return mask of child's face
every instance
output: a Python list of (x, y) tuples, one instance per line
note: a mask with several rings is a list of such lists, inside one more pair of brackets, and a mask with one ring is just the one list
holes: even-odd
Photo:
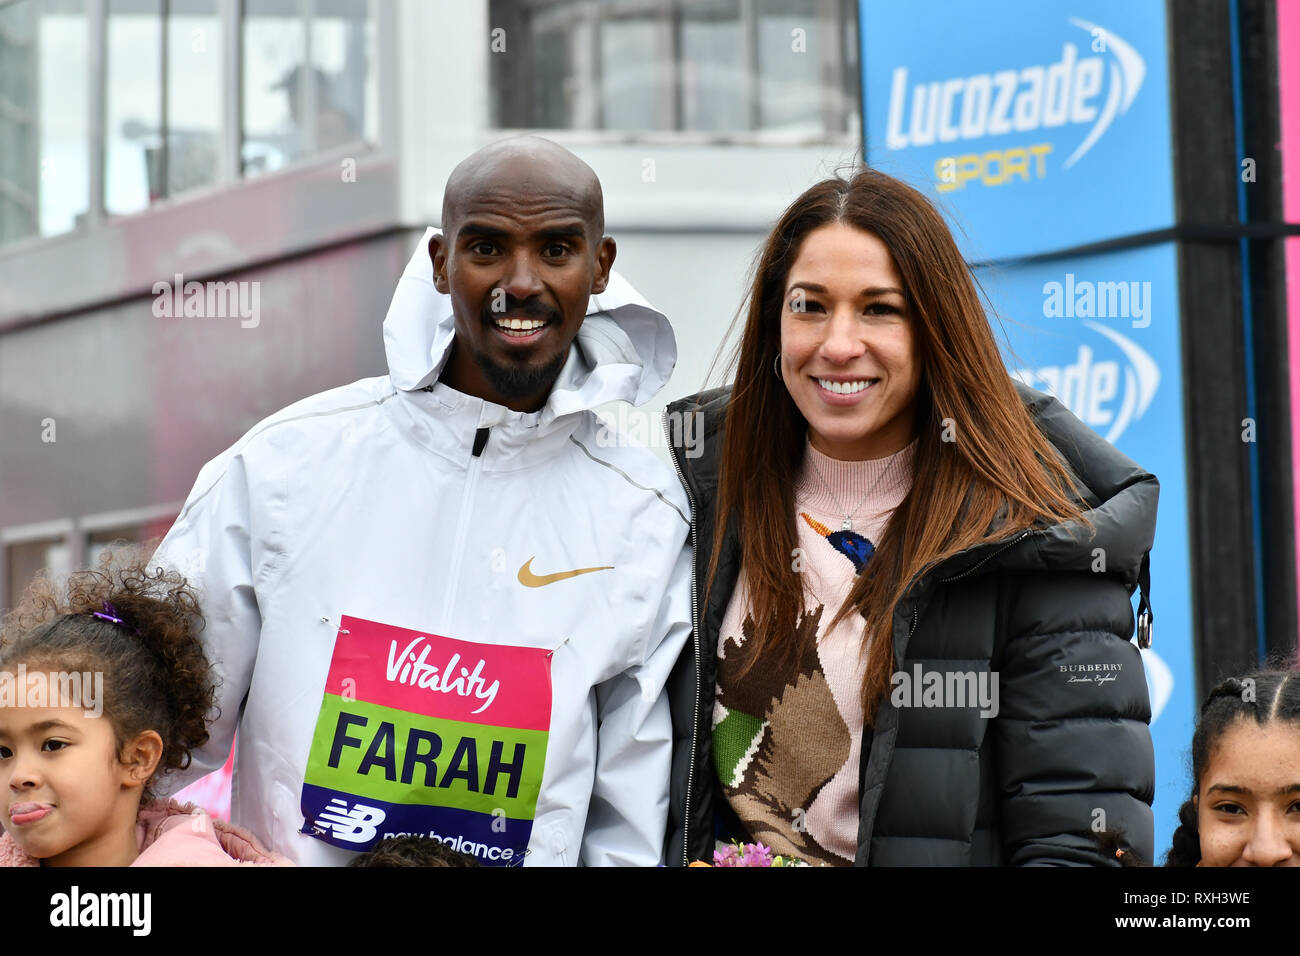
[(89, 716), (83, 708), (0, 707), (0, 783), (3, 787), (3, 826), (24, 851), (50, 865), (113, 865), (136, 848), (134, 826), (141, 790), (138, 770), (120, 762), (112, 723), (104, 716)]
[(1252, 720), (1237, 720), (1224, 732), (1203, 773), (1197, 800), (1199, 834), (1202, 859), (1200, 866), (1300, 866), (1300, 728), (1293, 722), (1275, 721), (1260, 726)]

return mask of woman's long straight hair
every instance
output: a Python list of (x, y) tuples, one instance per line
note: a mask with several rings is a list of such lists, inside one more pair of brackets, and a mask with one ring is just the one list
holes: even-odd
[(735, 359), (735, 377), (721, 454), (716, 526), (707, 584), (713, 583), (729, 518), (736, 523), (754, 628), (748, 663), (794, 656), (793, 640), (804, 605), (804, 576), (793, 571), (795, 480), (803, 459), (808, 425), (773, 368), (780, 350), (781, 316), (788, 274), (808, 233), (822, 226), (841, 222), (875, 235), (888, 248), (902, 280), (921, 379), (914, 408), (917, 437), (912, 488), (891, 516), (871, 561), (824, 632), (857, 611), (865, 618), (862, 647), (868, 662), (862, 685), (863, 711), (870, 726), (893, 671), (892, 613), (914, 579), (937, 562), (984, 541), (1005, 538), (1024, 529), (1073, 520), (1089, 524), (1071, 497), (1078, 481), (1034, 423), (1005, 368), (970, 273), (947, 226), (930, 202), (914, 189), (880, 172), (864, 168), (849, 179), (829, 178), (806, 191), (784, 212), (761, 252), (748, 300), (747, 315)]

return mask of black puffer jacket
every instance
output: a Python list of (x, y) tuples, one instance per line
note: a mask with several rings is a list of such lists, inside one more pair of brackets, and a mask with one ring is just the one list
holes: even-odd
[[(1055, 399), (1017, 384), (1035, 421), (1091, 493), (1085, 501), (1097, 534), (1072, 536), (1062, 525), (1002, 538), (959, 553), (917, 580), (894, 612), (895, 672), (991, 671), (998, 676), (998, 712), (987, 719), (978, 708), (897, 706), (884, 699), (863, 747), (857, 865), (1116, 865), (1093, 836), (1096, 830), (1122, 831), (1126, 842), (1150, 861), (1153, 855), (1154, 754), (1149, 729), (1150, 707), (1140, 654), (1129, 638), (1134, 633), (1133, 590), (1141, 583), (1140, 630), (1149, 635), (1147, 556), (1154, 539), (1158, 481), (1085, 426)], [(734, 523), (725, 539), (715, 588), (704, 593), (717, 514), (714, 507), (728, 389), (716, 389), (672, 403), (669, 415), (703, 414), (700, 444), (672, 452), (693, 504), (695, 633), (673, 673), (669, 686), (675, 737), (666, 854), (670, 865), (712, 857), (716, 812), (727, 812), (712, 760), (712, 723), (719, 630), (740, 571)]]

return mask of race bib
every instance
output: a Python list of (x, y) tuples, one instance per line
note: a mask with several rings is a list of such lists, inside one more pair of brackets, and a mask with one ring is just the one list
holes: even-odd
[(310, 750), (301, 800), (303, 831), (335, 846), (364, 852), (386, 837), (409, 834), (433, 837), (487, 865), (521, 865), (531, 832), (545, 762), (552, 699), (549, 650), (475, 643), (343, 616), (336, 639), (323, 699)]

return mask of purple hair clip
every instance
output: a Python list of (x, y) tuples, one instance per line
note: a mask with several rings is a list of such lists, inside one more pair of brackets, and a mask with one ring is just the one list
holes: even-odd
[(92, 612), (93, 616), (121, 626), (125, 626), (125, 622), (119, 616), (114, 606), (106, 601), (102, 603), (103, 612)]

